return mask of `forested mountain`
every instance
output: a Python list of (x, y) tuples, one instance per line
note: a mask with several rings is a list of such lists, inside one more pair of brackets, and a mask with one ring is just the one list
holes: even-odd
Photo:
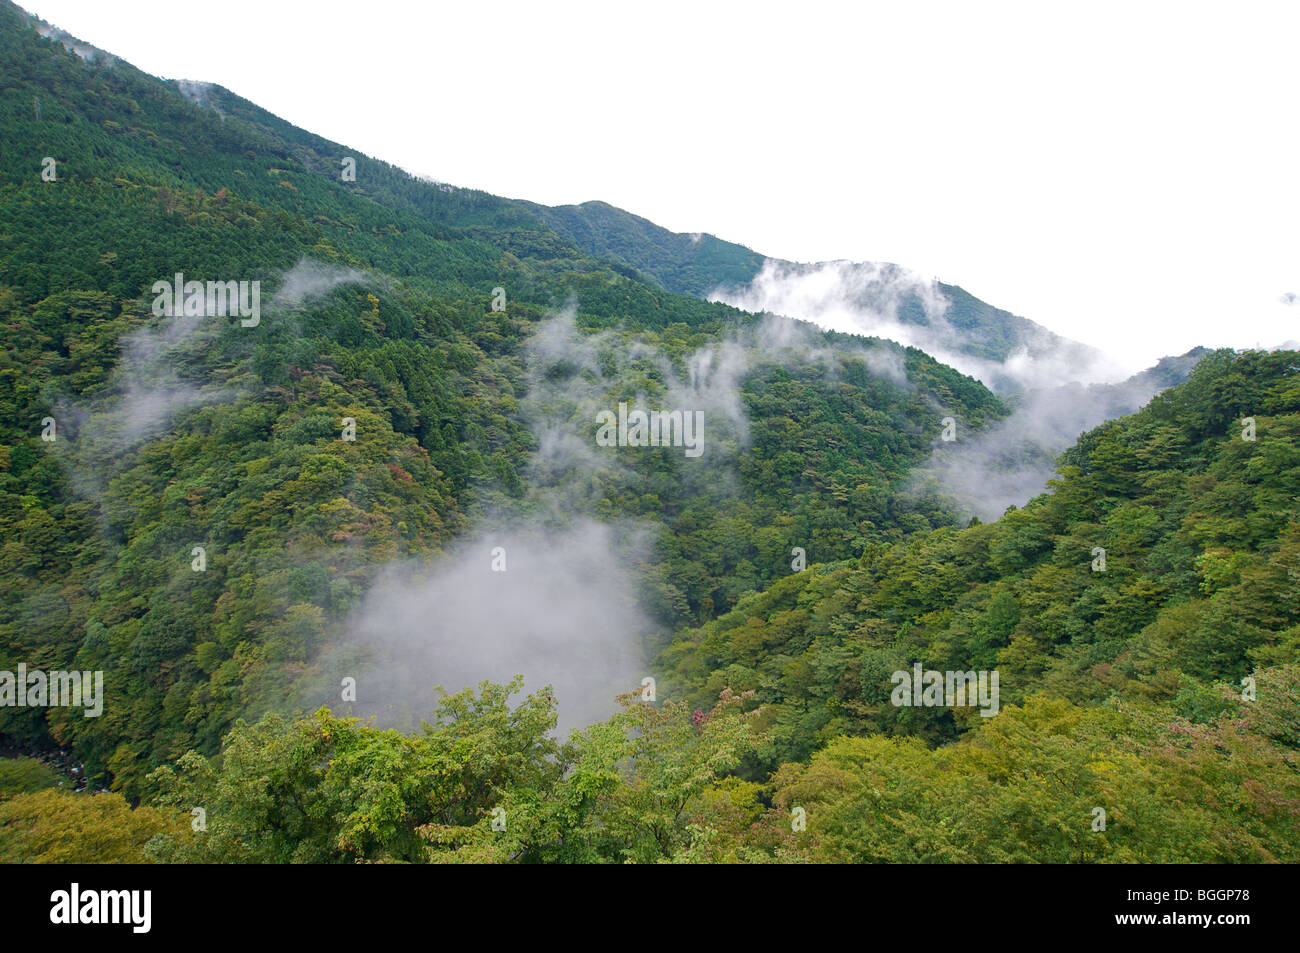
[[(982, 386), (914, 350), (767, 321), (691, 297), (673, 295), (585, 256), (503, 200), (426, 183), (359, 156), (355, 184), (338, 175), (347, 150), (306, 134), (219, 90), (178, 89), (119, 63), (90, 62), (35, 33), (12, 8), (5, 10), (4, 170), (0, 278), (7, 341), (0, 388), (5, 447), (3, 483), (6, 660), (136, 673), (109, 681), (109, 715), (47, 728), (43, 711), (3, 711), (10, 736), (73, 742), (95, 776), (130, 788), (134, 775), (195, 745), (212, 751), (235, 715), (282, 704), (322, 644), (332, 641), (378, 566), (398, 557), (433, 557), (488, 510), (537, 508), (537, 493), (573, 476), (547, 453), (540, 470), (533, 451), (557, 427), (591, 439), (595, 406), (661, 399), (670, 388), (736, 426), (694, 470), (682, 456), (617, 447), (587, 496), (592, 514), (645, 519), (660, 527), (645, 607), (664, 628), (703, 619), (781, 571), (794, 544), (828, 555), (853, 556), (864, 544), (951, 521), (937, 502), (903, 496), (896, 486), (936, 439), (946, 413), (974, 428), (1006, 411)], [(174, 276), (265, 279), (267, 316), (260, 324), (151, 318), (151, 284)], [(542, 325), (566, 337), (557, 356), (533, 344)], [(190, 571), (194, 545), (213, 556), (201, 576)], [(574, 356), (580, 343), (601, 349), (584, 367)], [(42, 179), (43, 156), (57, 156), (55, 181)], [(356, 420), (356, 441), (340, 440), (345, 418)], [(44, 419), (56, 420), (55, 440), (42, 440)], [(506, 296), (505, 310), (491, 310), (496, 287)]]
[(703, 297), (720, 285), (740, 285), (752, 280), (762, 267), (765, 257), (747, 248), (707, 234), (692, 235), (672, 232), (644, 219), (598, 200), (575, 206), (550, 207), (524, 203), (560, 234), (587, 253), (619, 263), (649, 276), (669, 291)]
[[(1066, 455), (1054, 490), (991, 524), (970, 524), (942, 494), (917, 490), (916, 476), (945, 441), (977, 438), (1012, 412), (994, 392), (922, 351), (703, 300), (714, 285), (755, 279), (762, 257), (706, 235), (697, 242), (600, 203), (556, 210), (423, 180), (292, 126), (219, 87), (164, 81), (54, 34), (8, 3), (0, 7), (0, 323), (0, 669), (103, 671), (103, 714), (0, 702), (0, 744), (38, 757), (0, 761), (0, 860), (244, 861), (1296, 860), (1299, 685), (1296, 666), (1297, 355), (1217, 352), (1139, 414), (1092, 430)], [(617, 570), (635, 671), (658, 681), (657, 700), (628, 680), (624, 710), (563, 740), (552, 730), (570, 698), (539, 686), (455, 683), (389, 704), (429, 723), (414, 731), (359, 722), (339, 680), (376, 642), (356, 641), (369, 619), (397, 628), (398, 609), (374, 600), (392, 569), (445, 574), (482, 542), (482, 581), (493, 534), (526, 527), (551, 543), (536, 560), (585, 566), (561, 541), (595, 525), (615, 538), (592, 558)], [(891, 706), (889, 673), (912, 667), (1000, 670), (1006, 695), (1000, 714)], [(700, 446), (601, 446), (596, 421), (623, 406), (701, 414)], [(942, 285), (969, 353), (1001, 361), (1037, 327)], [(161, 313), (156, 283), (261, 282), (260, 314)], [(70, 752), (95, 795), (59, 791), (52, 748)], [(444, 587), (411, 611), (418, 631), (452, 609)], [(1109, 830), (1090, 829), (1094, 805), (1112, 812)], [(513, 579), (530, 553), (511, 547)], [(425, 673), (400, 653), (387, 664)]]
[[(1056, 489), (996, 524), (935, 531), (840, 563), (808, 566), (676, 643), (661, 659), (665, 700), (650, 706), (631, 694), (622, 713), (560, 743), (548, 736), (554, 702), (537, 693), (513, 708), (505, 686), (448, 697), (424, 730), (413, 735), (377, 730), (323, 711), (297, 720), (273, 715), (231, 731), (217, 760), (192, 753), (149, 777), (150, 804), (131, 812), (100, 794), (96, 816), (73, 813), (88, 839), (113, 857), (202, 862), (495, 861), (1259, 862), (1296, 860), (1300, 793), (1300, 666), (1296, 666), (1300, 354), (1217, 353), (1144, 412), (1095, 430), (1069, 454)], [(998, 667), (1008, 691), (996, 716), (889, 706), (890, 669), (926, 666)], [(58, 835), (70, 807), (33, 765), (9, 771), (10, 802), (0, 807), (10, 859), (67, 857)], [(209, 825), (198, 833), (166, 812), (203, 803)], [(1245, 441), (1240, 420), (1249, 409), (1256, 439)]]
[[(770, 277), (786, 282), (829, 271), (840, 271), (838, 292), (846, 304), (900, 323), (926, 329), (941, 339), (945, 348), (988, 361), (1001, 362), (1020, 351), (1035, 358), (1050, 356), (1079, 367), (1100, 357), (1089, 347), (1063, 338), (1032, 322), (982, 301), (957, 285), (922, 279), (893, 264), (840, 262), (804, 264), (769, 258), (708, 234), (674, 233), (640, 217), (596, 200), (576, 206), (549, 207), (521, 202), (582, 252), (629, 267), (670, 291), (704, 297), (751, 299), (749, 286)], [(774, 313), (797, 318), (809, 317), (776, 307)], [(1013, 381), (1002, 377), (1007, 390), (1018, 389)], [(765, 296), (752, 297), (760, 309)]]
[[(1188, 719), (1203, 720), (1222, 705), (1205, 687), (1219, 680), (1235, 684), (1254, 669), (1295, 661), (1300, 594), (1297, 505), (1300, 500), (1300, 383), (1295, 352), (1212, 353), (1187, 382), (1158, 396), (1141, 412), (1090, 432), (1065, 454), (1053, 490), (991, 524), (935, 531), (898, 544), (873, 547), (860, 558), (789, 576), (697, 630), (683, 634), (663, 658), (676, 675), (670, 694), (703, 706), (721, 690), (753, 691), (775, 726), (774, 759), (805, 758), (820, 739), (846, 734), (907, 734), (943, 743), (967, 728), (952, 710), (892, 707), (886, 674), (920, 661), (931, 669), (998, 669), (1003, 699), (1017, 704), (1042, 691), (1078, 704), (1158, 699)], [(1271, 435), (1243, 441), (1240, 420), (1246, 416)]]

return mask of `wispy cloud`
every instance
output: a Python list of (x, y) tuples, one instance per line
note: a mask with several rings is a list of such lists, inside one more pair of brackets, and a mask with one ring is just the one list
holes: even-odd
[(741, 287), (719, 287), (709, 297), (752, 312), (776, 314), (808, 321), (827, 330), (888, 339), (921, 350), (1001, 393), (1068, 382), (1110, 382), (1124, 379), (1129, 373), (1117, 362), (1076, 342), (1069, 342), (1031, 324), (1017, 321), (1016, 337), (1004, 361), (979, 356), (983, 350), (1005, 344), (1002, 327), (983, 327), (953, 322), (952, 302), (938, 282), (895, 264), (839, 261), (808, 265), (768, 260), (754, 280)]
[[(232, 324), (222, 317), (176, 315), (156, 318), (122, 338), (121, 356), (104, 391), (91, 397), (53, 396), (54, 415), (64, 439), (55, 442), (55, 450), (76, 491), (87, 498), (101, 495), (109, 478), (127, 454), (141, 444), (166, 432), (183, 414), (197, 407), (231, 402), (248, 393), (246, 385), (236, 386), (207, 372), (205, 357), (222, 346), (220, 341), (229, 335), (255, 336), (260, 330)], [(367, 279), (362, 272), (303, 259), (279, 278), (279, 287), (269, 303), (270, 322), (341, 284)]]

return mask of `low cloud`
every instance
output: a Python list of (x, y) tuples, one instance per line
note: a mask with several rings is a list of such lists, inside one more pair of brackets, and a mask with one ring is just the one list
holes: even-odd
[(1056, 458), (1082, 435), (1105, 421), (1136, 412), (1165, 386), (1145, 374), (1119, 384), (1083, 385), (1076, 383), (1028, 392), (1019, 398), (1011, 415), (978, 433), (958, 429), (958, 438), (950, 443), (938, 442), (928, 463), (914, 474), (908, 486), (911, 492), (937, 495), (948, 499), (965, 519), (973, 515), (986, 522), (999, 518), (1010, 505), (1021, 506), (1046, 490), (1048, 481), (1056, 475)]
[[(938, 282), (893, 264), (833, 262), (805, 265), (769, 260), (749, 285), (718, 289), (709, 297), (757, 313), (788, 315), (828, 330), (887, 339), (919, 349), (1005, 396), (1014, 408), (1011, 416), (976, 434), (959, 428), (956, 442), (937, 443), (931, 459), (911, 478), (911, 491), (944, 496), (965, 515), (994, 520), (1010, 505), (1021, 505), (1042, 492), (1055, 473), (1055, 459), (1084, 432), (1109, 419), (1135, 412), (1169, 382), (1144, 374), (1128, 378), (1120, 362), (1026, 322), (1005, 316), (1016, 338), (1009, 341), (994, 337), (1001, 329), (972, 323), (969, 310), (958, 327), (952, 301)], [(865, 356), (869, 368), (902, 383), (905, 377), (899, 352), (877, 348)], [(1012, 345), (1005, 359), (993, 360), (974, 352)], [(767, 326), (786, 329), (795, 326), (788, 322)]]
[(923, 350), (941, 362), (980, 380), (996, 392), (1006, 393), (1068, 382), (1109, 382), (1121, 380), (1128, 375), (1120, 363), (1078, 343), (1062, 339), (1040, 327), (1014, 319), (1018, 337), (1005, 360), (982, 357), (979, 352), (1006, 345), (999, 328), (954, 324), (951, 300), (939, 283), (895, 264), (839, 261), (805, 265), (768, 259), (756, 277), (745, 286), (716, 288), (708, 297), (756, 313), (780, 315), (811, 322), (822, 329), (885, 339)]
[(280, 284), (272, 298), (272, 306), (291, 309), (297, 308), (343, 284), (370, 282), (374, 280), (367, 272), (303, 258), (282, 277)]
[[(250, 342), (260, 330), (231, 324), (226, 317), (177, 315), (156, 318), (122, 338), (119, 358), (104, 393), (89, 397), (55, 396), (52, 401), (60, 435), (54, 446), (76, 492), (87, 498), (99, 497), (124, 456), (144, 442), (164, 434), (181, 415), (197, 407), (231, 402), (246, 394), (247, 390), (210, 377), (202, 368), (205, 357), (231, 335), (243, 336)], [(343, 283), (367, 280), (365, 273), (304, 259), (285, 272), (267, 310), (271, 321)]]
[(635, 481), (635, 473), (594, 440), (596, 411), (606, 407), (615, 370), (639, 361), (652, 370), (660, 369), (652, 350), (605, 332), (585, 336), (578, 331), (572, 302), (536, 328), (525, 350), (529, 387), (519, 409), (538, 443), (525, 475), (530, 490), (525, 500), (501, 502), (468, 537), (430, 565), (403, 564), (387, 568), (348, 622), (344, 639), (331, 650), (326, 668), (337, 676), (352, 674), (359, 682), (356, 710), (382, 723), (407, 728), (432, 708), (435, 684), (452, 693), (486, 680), (502, 682), (524, 674), (527, 692), (553, 686), (562, 734), (610, 715), (617, 695), (639, 688), (655, 626), (645, 610), (644, 582), (654, 540), (653, 528), (635, 521), (602, 522), (595, 517), (598, 501), (612, 488)]
[[(588, 518), (576, 518), (561, 529), (486, 527), (427, 569), (395, 565), (384, 572), (366, 596), (341, 649), (359, 648), (357, 711), (382, 723), (407, 727), (431, 710), (434, 684), (453, 692), (486, 679), (503, 684), (516, 675), (525, 675), (527, 692), (553, 686), (562, 734), (605, 717), (615, 709), (615, 696), (638, 688), (645, 674), (645, 647), (655, 627), (641, 609), (635, 566), (646, 558), (649, 539), (637, 526), (603, 524)], [(335, 674), (350, 674), (335, 663)]]
[[(615, 695), (638, 688), (646, 671), (648, 649), (664, 640), (650, 617), (656, 525), (625, 519), (610, 521), (596, 518), (607, 495), (648, 492), (645, 481), (617, 449), (596, 446), (596, 415), (624, 401), (642, 408), (704, 412), (704, 454), (697, 459), (682, 457), (670, 479), (682, 486), (717, 499), (735, 490), (737, 453), (749, 443), (749, 421), (742, 397), (742, 382), (761, 363), (823, 361), (828, 375), (835, 374), (837, 356), (815, 327), (771, 317), (675, 359), (631, 334), (608, 330), (583, 333), (573, 301), (536, 327), (526, 347), (528, 389), (519, 407), (539, 446), (528, 465), (526, 500), (501, 502), (468, 538), (430, 565), (391, 566), (367, 595), (324, 668), (337, 679), (350, 674), (358, 679), (357, 711), (388, 724), (408, 726), (431, 706), (435, 683), (452, 692), (488, 679), (499, 682), (523, 673), (529, 690), (554, 685), (562, 732), (603, 717), (615, 710)], [(862, 357), (877, 373), (908, 386), (900, 353), (884, 345), (839, 349), (840, 356)], [(492, 572), (492, 551), (500, 546), (506, 571)], [(654, 448), (649, 453), (682, 453), (675, 448)]]

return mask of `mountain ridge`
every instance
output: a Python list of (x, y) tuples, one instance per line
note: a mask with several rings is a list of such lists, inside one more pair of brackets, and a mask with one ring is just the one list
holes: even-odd
[[(423, 180), (383, 161), (364, 156), (369, 169), (356, 188), (445, 226), (462, 229), (472, 236), (488, 229), (511, 236), (503, 250), (522, 255), (538, 252), (540, 238), (548, 231), (585, 255), (608, 262), (623, 277), (679, 294), (708, 299), (721, 290), (738, 291), (770, 267), (797, 271), (847, 264), (864, 268), (901, 268), (888, 263), (837, 262), (797, 263), (771, 258), (708, 233), (674, 233), (640, 216), (599, 200), (553, 207), (443, 183), (432, 191), (442, 195), (419, 194), (413, 198), (400, 179)], [(930, 315), (918, 295), (908, 294), (899, 302), (898, 316), (903, 323), (926, 325), (940, 318), (964, 338), (951, 342), (955, 350), (984, 360), (1005, 361), (1020, 349), (1032, 357), (1068, 350), (1072, 363), (1096, 358), (1095, 350), (1064, 338), (1035, 323), (982, 301), (958, 286), (937, 282), (933, 285), (950, 303), (941, 316)], [(192, 79), (162, 80), (190, 101), (223, 117), (261, 125), (298, 149), (296, 157), (308, 172), (335, 169), (344, 157), (361, 158), (361, 153), (297, 127), (220, 85)], [(5, 0), (34, 29), (61, 42), (68, 49), (97, 50)], [(153, 79), (119, 58), (98, 50), (98, 60), (105, 68), (126, 68)], [(1016, 390), (1008, 377), (991, 380), (1002, 393)], [(564, 252), (551, 241), (541, 240), (546, 253)], [(798, 319), (809, 319), (810, 315), (771, 312)]]

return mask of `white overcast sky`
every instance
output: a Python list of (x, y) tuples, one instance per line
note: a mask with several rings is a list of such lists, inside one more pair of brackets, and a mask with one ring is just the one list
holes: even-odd
[(1285, 293), (1300, 294), (1300, 3), (815, 3), (551, 3), (230, 0), (192, 5), (165, 0), (19, 0), (24, 8), (153, 74), (219, 83), (298, 125), (436, 180), (554, 205), (602, 199), (677, 231), (707, 231), (769, 255), (801, 261), (840, 259), (893, 261), (966, 288), (977, 296), (1140, 365), (1195, 345), (1266, 346), (1300, 338), (1300, 304), (1282, 304)]

